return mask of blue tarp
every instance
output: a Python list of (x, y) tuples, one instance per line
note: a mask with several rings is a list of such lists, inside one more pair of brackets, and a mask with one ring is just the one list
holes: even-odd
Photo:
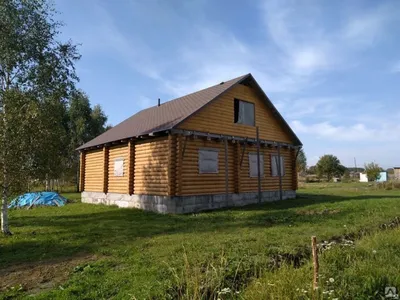
[(42, 206), (63, 206), (67, 203), (67, 199), (54, 192), (38, 192), (36, 193), (28, 193), (21, 195), (16, 198), (9, 204), (9, 208), (19, 208), (23, 207)]

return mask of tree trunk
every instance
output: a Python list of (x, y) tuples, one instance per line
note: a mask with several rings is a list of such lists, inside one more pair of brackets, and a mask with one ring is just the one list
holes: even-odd
[(12, 235), (9, 229), (8, 218), (8, 205), (7, 201), (8, 197), (8, 180), (6, 162), (7, 164), (7, 128), (6, 109), (6, 105), (3, 101), (3, 129), (2, 144), (3, 152), (2, 150), (3, 162), (3, 168), (2, 172), (3, 178), (2, 195), (1, 214), (1, 230), (3, 234), (8, 235)]
[(7, 179), (7, 175), (6, 168), (3, 168), (3, 183), (2, 196), (1, 215), (1, 230), (3, 234), (7, 235), (11, 235), (11, 233), (9, 229), (8, 218), (8, 205), (7, 201), (8, 195)]

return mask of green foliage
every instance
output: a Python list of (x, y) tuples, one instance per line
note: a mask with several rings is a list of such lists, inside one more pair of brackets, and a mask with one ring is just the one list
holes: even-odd
[(342, 181), (346, 183), (346, 182), (350, 182), (351, 180), (350, 175), (350, 171), (347, 169), (346, 169), (343, 174)]
[(380, 177), (380, 172), (382, 172), (382, 168), (376, 163), (374, 162), (369, 163), (365, 164), (365, 172), (369, 181), (375, 181), (379, 179)]
[(30, 180), (40, 180), (59, 176), (64, 165), (68, 147), (68, 131), (66, 113), (68, 99), (75, 89), (75, 84), (77, 80), (74, 64), (80, 57), (75, 45), (71, 41), (63, 42), (59, 40), (61, 24), (54, 20), (55, 12), (52, 5), (44, 0), (0, 0), (0, 146), (0, 160), (1, 174), (0, 179), (2, 202), (2, 233), (10, 233), (7, 223), (7, 201), (10, 195), (26, 190), (27, 185)]
[[(45, 207), (28, 210), (12, 210), (10, 220), (16, 234), (10, 238), (0, 237), (1, 251), (0, 264), (4, 270), (16, 263), (22, 264), (36, 262), (44, 266), (50, 261), (68, 261), (84, 254), (95, 255), (97, 259), (88, 263), (78, 263), (71, 267), (68, 279), (48, 290), (36, 289), (36, 299), (136, 299), (179, 299), (178, 294), (194, 300), (197, 294), (207, 299), (271, 299), (295, 299), (311, 292), (310, 236), (316, 235), (319, 241), (346, 234), (362, 232), (374, 233), (382, 223), (386, 223), (400, 215), (399, 196), (398, 191), (377, 190), (367, 184), (322, 183), (306, 185), (297, 199), (211, 212), (183, 215), (164, 215), (132, 209), (120, 209), (108, 206), (73, 203), (63, 207)], [(366, 298), (385, 284), (377, 279), (385, 277), (388, 283), (395, 284), (398, 279), (398, 255), (397, 232), (387, 230), (387, 237), (369, 242), (356, 242), (356, 253), (344, 249), (328, 257), (328, 253), (321, 256), (322, 291), (334, 289), (338, 299), (353, 299), (358, 296)], [(372, 257), (373, 250), (382, 251), (382, 259)], [(325, 281), (332, 276), (336, 281), (328, 286)], [(68, 198), (78, 199), (79, 194), (66, 194)], [(35, 290), (21, 291), (26, 298)], [(24, 278), (20, 277), (17, 284), (24, 284)], [(350, 296), (342, 296), (348, 288)], [(295, 269), (293, 261), (299, 261)]]
[(298, 173), (302, 172), (306, 172), (307, 168), (307, 159), (303, 148), (302, 147), (299, 151), (296, 162), (296, 168)]
[(317, 174), (317, 170), (316, 166), (310, 166), (307, 170), (307, 174), (311, 175), (315, 175)]
[(75, 178), (75, 183), (77, 180), (76, 176), (78, 169), (79, 159), (79, 155), (75, 149), (85, 143), (106, 131), (107, 127), (106, 126), (107, 118), (100, 105), (97, 105), (92, 108), (88, 97), (83, 91), (77, 90), (71, 95), (67, 109), (66, 117), (68, 121), (67, 127), (69, 136), (67, 147), (68, 151), (66, 167), (69, 173), (69, 178)]
[(342, 166), (339, 160), (336, 156), (332, 155), (325, 155), (321, 157), (320, 158), (316, 166), (316, 171), (318, 176), (321, 177), (325, 176), (329, 182), (334, 176), (341, 176), (344, 174), (346, 167)]

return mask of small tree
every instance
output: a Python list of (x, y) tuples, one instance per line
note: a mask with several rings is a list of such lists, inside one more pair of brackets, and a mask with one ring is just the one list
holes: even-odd
[(296, 168), (298, 173), (305, 172), (307, 169), (307, 159), (304, 151), (303, 148), (301, 148), (297, 156), (296, 164)]
[(365, 164), (365, 171), (367, 175), (368, 181), (375, 181), (379, 179), (380, 177), (380, 173), (382, 170), (382, 169), (377, 163), (371, 162), (372, 163)]
[(44, 0), (0, 0), (0, 179), (1, 205), (1, 231), (5, 234), (11, 234), (8, 225), (7, 202), (10, 196), (24, 189), (32, 172), (39, 178), (46, 174), (54, 173), (56, 168), (60, 162), (61, 150), (66, 147), (62, 142), (65, 135), (63, 129), (59, 124), (63, 122), (62, 117), (66, 101), (74, 87), (77, 78), (75, 71), (74, 62), (80, 58), (75, 45), (69, 41), (63, 42), (59, 41), (61, 23), (54, 20), (55, 12), (51, 3)]
[(349, 169), (346, 168), (346, 170), (344, 172), (342, 180), (344, 182), (349, 182), (350, 180), (350, 173)]
[(345, 169), (345, 167), (341, 165), (340, 161), (336, 156), (332, 155), (323, 155), (319, 160), (316, 166), (316, 171), (318, 176), (321, 177), (325, 176), (329, 182), (334, 176), (340, 176), (344, 173)]
[(309, 168), (308, 166), (307, 173), (307, 174), (311, 175), (315, 175), (317, 173), (316, 170), (316, 166), (310, 166)]

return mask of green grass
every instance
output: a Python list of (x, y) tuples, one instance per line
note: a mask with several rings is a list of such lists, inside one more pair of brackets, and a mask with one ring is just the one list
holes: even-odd
[[(320, 240), (351, 233), (368, 232), (368, 236), (360, 237), (354, 249), (335, 247), (321, 256), (321, 274), (326, 278), (335, 278), (334, 288), (321, 286), (321, 296), (329, 299), (327, 295), (322, 293), (325, 288), (335, 291), (335, 297), (344, 298), (363, 299), (381, 292), (386, 283), (400, 286), (398, 267), (400, 263), (399, 251), (400, 241), (398, 230), (378, 232), (379, 225), (400, 216), (400, 195), (398, 190), (376, 190), (368, 185), (354, 184), (310, 184), (299, 190), (299, 199), (189, 215), (163, 215), (131, 209), (91, 205), (79, 203), (79, 194), (63, 194), (75, 202), (61, 208), (53, 207), (10, 211), (10, 225), (14, 235), (10, 237), (0, 237), (0, 269), (13, 265), (34, 262), (42, 263), (54, 259), (69, 258), (84, 254), (96, 254), (99, 259), (88, 266), (70, 274), (68, 280), (60, 286), (35, 295), (40, 299), (174, 299), (217, 298), (282, 299), (303, 298), (311, 293), (310, 236), (315, 235)], [(2, 294), (6, 297), (16, 293), (20, 298), (29, 295), (31, 291), (15, 290)], [(379, 255), (372, 255), (375, 249)]]

